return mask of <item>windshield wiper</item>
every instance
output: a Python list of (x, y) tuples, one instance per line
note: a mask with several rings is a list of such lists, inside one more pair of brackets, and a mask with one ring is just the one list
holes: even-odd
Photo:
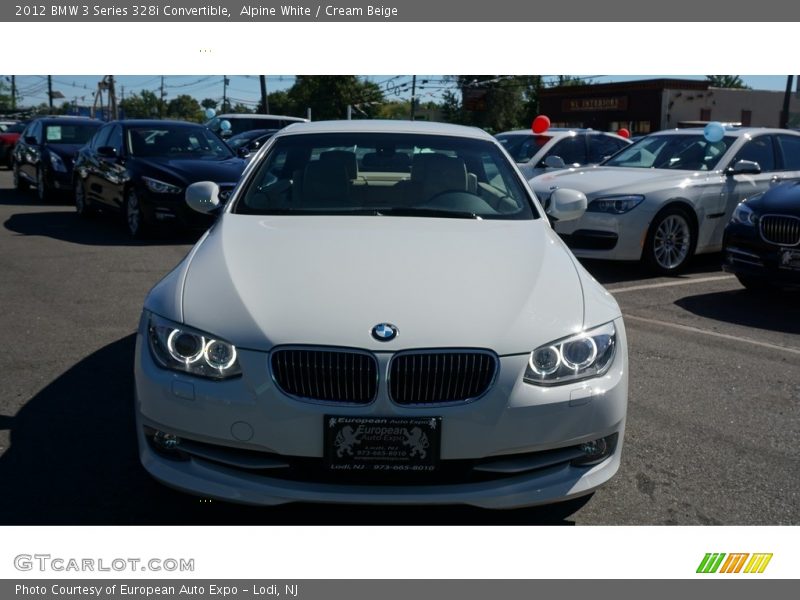
[(383, 216), (414, 216), (427, 217), (450, 218), (473, 219), (482, 220), (482, 217), (474, 213), (466, 211), (455, 211), (440, 209), (409, 207), (391, 207), (385, 208), (375, 209), (374, 215)]

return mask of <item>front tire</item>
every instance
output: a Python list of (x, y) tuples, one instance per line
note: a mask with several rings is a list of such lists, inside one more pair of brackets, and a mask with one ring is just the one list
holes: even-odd
[(76, 212), (81, 217), (86, 218), (92, 215), (94, 211), (90, 201), (87, 197), (84, 183), (80, 178), (76, 178), (74, 186), (74, 197)]
[(37, 169), (36, 174), (36, 189), (37, 197), (40, 202), (47, 202), (51, 198), (51, 193), (46, 184), (46, 180), (45, 175), (42, 169)]
[(678, 207), (668, 207), (656, 215), (648, 231), (643, 252), (643, 260), (650, 269), (662, 275), (673, 275), (682, 271), (694, 254), (696, 243), (696, 232), (691, 219), (686, 211)]
[(123, 214), (124, 214), (126, 227), (131, 237), (138, 239), (142, 239), (148, 236), (150, 227), (142, 210), (141, 203), (137, 193), (134, 189), (129, 189), (126, 195)]
[(12, 166), (12, 170), (13, 184), (14, 188), (20, 191), (26, 191), (29, 187), (29, 183), (20, 176), (18, 164), (15, 161)]

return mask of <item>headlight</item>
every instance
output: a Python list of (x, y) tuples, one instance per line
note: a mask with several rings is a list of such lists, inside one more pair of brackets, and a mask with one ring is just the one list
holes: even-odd
[(56, 171), (63, 172), (67, 172), (67, 169), (61, 157), (57, 154), (53, 152), (50, 152), (49, 155), (52, 168)]
[(614, 214), (622, 214), (628, 212), (640, 204), (644, 199), (644, 195), (620, 195), (618, 196), (611, 196), (598, 198), (589, 203), (587, 208), (587, 212), (598, 212)]
[(735, 209), (732, 216), (731, 222), (751, 226), (755, 225), (756, 219), (755, 213), (744, 203), (739, 203)]
[(161, 193), (178, 194), (182, 192), (184, 188), (161, 181), (147, 177), (141, 177), (149, 190), (155, 193)]
[(151, 313), (148, 320), (148, 329), (147, 333), (150, 351), (153, 357), (159, 365), (165, 368), (211, 379), (224, 379), (240, 375), (241, 371), (235, 346), (214, 336), (186, 326), (169, 321)]
[(531, 353), (524, 376), (524, 381), (531, 384), (548, 386), (564, 384), (602, 375), (608, 370), (613, 361), (616, 348), (616, 332), (614, 324), (610, 322), (591, 330), (541, 346)]

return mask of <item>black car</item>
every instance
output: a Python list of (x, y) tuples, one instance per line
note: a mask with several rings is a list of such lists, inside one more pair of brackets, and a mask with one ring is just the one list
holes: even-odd
[(72, 176), (74, 157), (81, 146), (91, 139), (97, 130), (102, 126), (102, 122), (94, 119), (75, 117), (41, 117), (29, 122), (16, 144), (12, 153), (12, 165), (14, 184), (17, 189), (26, 189), (34, 184), (39, 200), (47, 201), (54, 192), (69, 192), (72, 188)]
[(734, 211), (732, 219), (725, 230), (723, 240), (723, 267), (725, 271), (734, 273), (741, 283), (750, 290), (763, 290), (775, 287), (800, 287), (800, 181), (778, 185), (763, 193), (741, 202)]
[(226, 142), (230, 148), (239, 154), (239, 156), (248, 156), (254, 153), (279, 130), (277, 129), (257, 129), (240, 133), (227, 138)]
[(185, 188), (193, 182), (211, 180), (220, 186), (222, 200), (227, 199), (237, 183), (246, 164), (221, 139), (202, 125), (178, 121), (142, 120), (122, 120), (106, 124), (80, 152), (76, 161), (73, 185), (77, 212), (82, 216), (99, 209), (109, 209), (123, 214), (129, 233), (135, 237), (146, 236), (156, 223), (176, 223), (192, 229), (207, 228), (214, 219), (191, 210), (184, 201)]

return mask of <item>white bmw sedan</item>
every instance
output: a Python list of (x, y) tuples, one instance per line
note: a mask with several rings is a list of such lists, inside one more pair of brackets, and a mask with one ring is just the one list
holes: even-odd
[[(492, 136), (473, 128), (412, 122), (342, 121), (292, 125), (279, 132), (252, 160), (231, 200), (222, 207), (213, 182), (196, 183), (187, 190), (187, 203), (198, 211), (219, 213), (219, 219), (175, 269), (147, 296), (138, 333), (135, 366), (137, 424), (141, 461), (150, 474), (167, 485), (194, 494), (242, 503), (271, 505), (295, 501), (385, 504), (462, 504), (509, 509), (583, 497), (612, 477), (619, 467), (627, 404), (628, 370), (625, 332), (620, 310), (613, 298), (583, 269), (550, 226), (547, 217), (510, 158)], [(587, 205), (584, 194), (564, 189), (552, 194), (548, 214), (562, 221), (579, 217)]]

